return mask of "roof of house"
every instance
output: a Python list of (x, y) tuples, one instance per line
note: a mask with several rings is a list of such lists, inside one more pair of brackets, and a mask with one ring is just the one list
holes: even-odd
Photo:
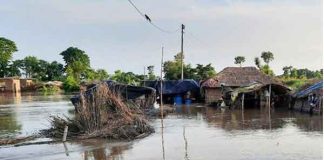
[(308, 95), (317, 91), (317, 93), (322, 94), (323, 86), (323, 81), (319, 81), (321, 82), (318, 82), (310, 86), (309, 87), (298, 92), (293, 95), (295, 97), (300, 98), (308, 96)]
[(258, 82), (264, 84), (268, 84), (272, 83), (273, 84), (281, 84), (281, 82), (280, 81), (265, 74), (260, 71), (255, 67), (226, 67), (214, 77), (209, 79), (208, 79), (201, 84), (201, 88), (202, 87), (212, 88), (221, 87), (221, 85), (233, 87), (237, 87), (244, 86), (248, 85), (254, 82)]

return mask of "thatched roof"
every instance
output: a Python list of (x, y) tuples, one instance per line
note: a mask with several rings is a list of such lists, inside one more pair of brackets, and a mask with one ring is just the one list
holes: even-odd
[(226, 67), (214, 77), (207, 80), (202, 83), (201, 86), (202, 87), (212, 88), (221, 87), (221, 84), (224, 84), (226, 86), (235, 87), (239, 87), (248, 85), (254, 82), (258, 82), (264, 84), (271, 84), (269, 83), (276, 84), (281, 84), (281, 82), (265, 74), (260, 71), (255, 67)]

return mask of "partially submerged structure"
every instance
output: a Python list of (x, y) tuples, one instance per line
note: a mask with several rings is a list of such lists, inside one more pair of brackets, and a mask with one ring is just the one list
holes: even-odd
[(149, 124), (142, 107), (135, 102), (131, 101), (150, 91), (151, 96), (155, 97), (154, 89), (142, 88), (144, 87), (138, 88), (134, 86), (129, 86), (116, 83), (111, 81), (107, 81), (92, 85), (85, 89), (81, 89), (80, 94), (72, 99), (72, 101), (75, 107), (75, 117), (72, 119), (65, 119), (58, 117), (53, 117), (52, 122), (52, 128), (48, 130), (44, 131), (45, 135), (52, 137), (62, 137), (65, 126), (68, 126), (68, 138), (72, 138), (79, 139), (99, 137), (113, 139), (131, 139), (140, 138), (155, 131)]
[(183, 103), (186, 100), (195, 100), (199, 97), (200, 93), (199, 94), (200, 89), (199, 84), (194, 80), (190, 79), (187, 79), (183, 80), (166, 80), (162, 81), (162, 91), (161, 90), (161, 81), (157, 80), (153, 81), (144, 81), (144, 86), (151, 87), (155, 89), (158, 97), (162, 92), (163, 98), (164, 103), (178, 103), (175, 101), (182, 101), (179, 103)]
[(253, 83), (237, 88), (230, 92), (230, 97), (226, 97), (226, 99), (229, 102), (231, 106), (236, 107), (240, 106), (240, 107), (244, 106), (249, 107), (258, 107), (262, 106), (281, 107), (289, 107), (290, 97), (290, 89), (283, 85), (278, 83), (271, 83), (265, 84), (258, 82), (253, 82)]
[(0, 78), (0, 91), (5, 92), (20, 92), (21, 90), (20, 82), (20, 78), (18, 77), (6, 77), (4, 78)]
[[(110, 90), (111, 90), (119, 96), (125, 101), (133, 102), (134, 103), (143, 109), (149, 109), (153, 108), (155, 100), (156, 100), (156, 91), (155, 89), (150, 87), (146, 87), (136, 86), (118, 83), (114, 81), (107, 81), (103, 82), (106, 83)], [(89, 84), (83, 89), (85, 92), (85, 94), (91, 94), (92, 90), (94, 90), (97, 86), (97, 84)], [(80, 95), (72, 97), (71, 100), (74, 106), (75, 105), (80, 101)]]
[(22, 91), (26, 91), (34, 89), (35, 85), (34, 81), (36, 80), (31, 78), (30, 78), (26, 78), (24, 79), (20, 79), (20, 83), (21, 89)]
[(293, 94), (292, 108), (295, 110), (312, 113), (323, 113), (323, 81), (321, 81), (316, 83), (315, 83), (308, 87)]
[(254, 67), (227, 67), (220, 72), (214, 77), (206, 80), (202, 82), (201, 87), (205, 98), (205, 102), (209, 104), (214, 103), (218, 104), (224, 101), (228, 105), (236, 105), (238, 98), (242, 96), (244, 92), (246, 96), (245, 99), (248, 106), (262, 105), (264, 100), (265, 92), (267, 89), (269, 93), (269, 86), (273, 86), (272, 87), (273, 92), (271, 93), (275, 98), (275, 95), (286, 96), (289, 94), (289, 89), (283, 85), (277, 80), (263, 73)]

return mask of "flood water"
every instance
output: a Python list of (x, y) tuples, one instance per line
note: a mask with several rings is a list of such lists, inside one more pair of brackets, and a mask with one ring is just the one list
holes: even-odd
[[(176, 113), (168, 115), (165, 119), (154, 119), (151, 122), (155, 129), (155, 133), (142, 139), (128, 142), (119, 142), (100, 139), (96, 139), (62, 143), (34, 145), (29, 145), (17, 147), (11, 146), (0, 146), (0, 159), (82, 159), (87, 160), (94, 159), (98, 160), (105, 159), (168, 159), (172, 160), (176, 159), (195, 160), (218, 159), (240, 159), (244, 160), (257, 159), (265, 159), (269, 160), (282, 159), (302, 159), (311, 160), (322, 159), (323, 151), (323, 121), (322, 116), (304, 114), (288, 111), (284, 109), (277, 109), (272, 111), (255, 109), (247, 109), (243, 112), (240, 110), (229, 111), (203, 106), (201, 103), (189, 106), (182, 106), (176, 107)], [(50, 115), (72, 116), (69, 110), (73, 110), (73, 107), (69, 100), (70, 95), (52, 95), (48, 96), (31, 94), (22, 94), (17, 95), (13, 94), (2, 94), (0, 97), (0, 138), (16, 136), (24, 136), (36, 133), (41, 129), (49, 128), (49, 124), (48, 120)], [(35, 141), (40, 141), (44, 139), (39, 139)]]

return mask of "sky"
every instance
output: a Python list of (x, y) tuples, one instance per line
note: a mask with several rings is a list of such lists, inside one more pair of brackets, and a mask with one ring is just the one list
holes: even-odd
[(46, 60), (64, 62), (59, 54), (70, 46), (77, 47), (83, 50), (89, 55), (92, 67), (97, 69), (102, 68), (107, 70), (110, 74), (119, 69), (124, 71), (142, 74), (145, 66), (154, 65), (156, 74), (159, 74), (161, 57), (161, 46), (164, 46), (164, 60), (171, 60), (176, 53), (180, 52), (180, 25), (185, 24), (184, 45), (185, 63), (191, 63), (191, 65), (212, 63), (217, 72), (228, 66), (234, 66), (234, 56), (246, 56), (246, 61), (242, 66), (254, 66), (254, 57), (260, 57), (263, 51), (271, 51), (274, 55), (274, 60), (270, 64), (276, 74), (281, 74), (283, 66), (293, 66), (299, 68), (308, 68), (312, 70), (322, 69), (323, 60), (323, 9), (321, 0), (159, 0), (132, 0), (135, 5), (144, 13), (150, 16), (152, 22), (165, 30), (179, 30), (173, 33), (162, 32), (151, 25), (133, 8), (127, 0), (9, 0), (0, 0), (0, 36), (15, 41), (19, 51), (14, 54), (13, 59), (20, 59), (30, 55)]

